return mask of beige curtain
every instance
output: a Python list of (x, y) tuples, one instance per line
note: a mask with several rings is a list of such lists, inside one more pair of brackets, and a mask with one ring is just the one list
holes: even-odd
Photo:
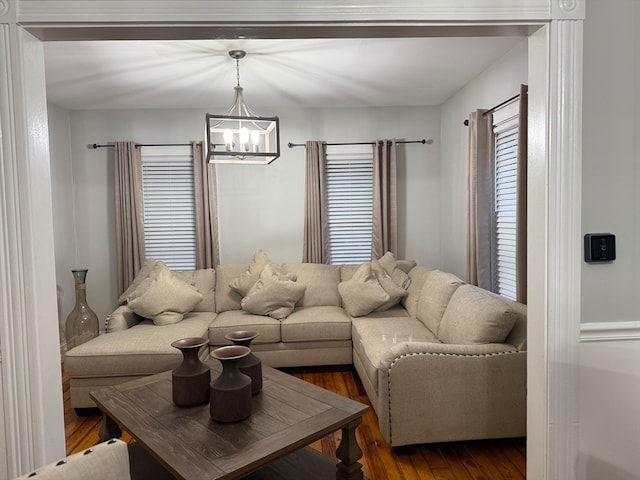
[(140, 149), (136, 147), (135, 141), (115, 142), (115, 204), (116, 238), (117, 288), (118, 297), (130, 285), (145, 259), (144, 233), (144, 214), (142, 190), (142, 169)]
[(326, 144), (321, 141), (306, 141), (306, 173), (303, 254), (302, 261), (306, 263), (328, 263), (329, 257), (328, 229), (326, 219), (326, 186), (325, 182)]
[(527, 303), (527, 167), (527, 146), (528, 138), (527, 134), (528, 124), (528, 85), (521, 85), (519, 101), (519, 111), (517, 169), (516, 226), (516, 300), (522, 303)]
[(379, 140), (374, 143), (373, 150), (373, 214), (372, 259), (381, 258), (388, 250), (396, 256), (398, 255), (397, 226), (397, 157), (396, 140)]
[(491, 244), (492, 218), (491, 214), (492, 196), (492, 173), (493, 141), (492, 127), (493, 119), (491, 114), (483, 115), (487, 110), (478, 110), (470, 114), (469, 123), (468, 192), (467, 252), (467, 282), (481, 287), (488, 290), (492, 289), (491, 272), (491, 255), (486, 254), (491, 251)]
[(208, 162), (203, 153), (203, 142), (192, 142), (192, 151), (194, 162), (194, 182), (196, 229), (196, 268), (200, 269), (217, 267), (220, 259), (219, 252), (218, 221), (217, 212), (217, 189), (215, 165)]

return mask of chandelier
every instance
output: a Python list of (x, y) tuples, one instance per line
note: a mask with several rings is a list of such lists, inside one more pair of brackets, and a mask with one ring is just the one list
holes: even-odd
[(268, 164), (280, 156), (279, 123), (278, 117), (261, 117), (252, 112), (245, 102), (243, 95), (243, 89), (240, 84), (239, 62), (247, 53), (242, 50), (232, 50), (228, 52), (230, 57), (236, 60), (236, 70), (237, 84), (234, 88), (235, 94), (233, 104), (224, 115), (206, 114), (206, 152), (208, 163), (257, 164)]

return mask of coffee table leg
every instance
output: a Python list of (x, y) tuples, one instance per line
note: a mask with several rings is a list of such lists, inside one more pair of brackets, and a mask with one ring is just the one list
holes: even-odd
[(364, 476), (362, 470), (362, 465), (357, 461), (362, 457), (363, 453), (357, 442), (356, 435), (356, 429), (363, 419), (359, 418), (346, 426), (342, 430), (342, 439), (336, 451), (336, 456), (341, 460), (337, 465), (336, 480), (363, 480)]
[(102, 425), (99, 432), (99, 438), (101, 442), (107, 441), (112, 438), (119, 438), (122, 436), (122, 432), (120, 428), (114, 420), (105, 413), (103, 413), (103, 418)]

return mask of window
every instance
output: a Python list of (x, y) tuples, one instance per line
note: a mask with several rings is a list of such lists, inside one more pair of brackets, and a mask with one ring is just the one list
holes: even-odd
[(370, 261), (371, 257), (373, 202), (373, 154), (371, 145), (327, 146), (326, 159), (327, 220), (329, 235), (329, 263), (333, 265), (344, 264), (357, 264)]
[(519, 101), (515, 101), (497, 110), (493, 114), (494, 146), (494, 181), (492, 257), (493, 290), (497, 293), (511, 299), (516, 299), (516, 216), (518, 129), (518, 121)]
[(186, 271), (195, 270), (196, 262), (195, 201), (194, 194), (194, 179), (192, 150), (190, 146), (170, 146), (154, 147), (141, 147), (143, 186), (144, 218), (144, 235), (146, 256), (165, 262), (170, 269)]

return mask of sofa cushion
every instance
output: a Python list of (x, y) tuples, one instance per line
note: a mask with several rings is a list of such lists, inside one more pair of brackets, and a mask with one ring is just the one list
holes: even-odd
[(298, 283), (305, 285), (306, 289), (304, 294), (295, 307), (312, 306), (341, 306), (341, 298), (337, 288), (340, 281), (340, 270), (339, 266), (321, 264), (305, 263), (287, 263), (282, 265), (287, 273), (296, 275)]
[(507, 301), (503, 300), (487, 291), (472, 285), (462, 285), (453, 294), (442, 318), (439, 329), (438, 336), (443, 343), (456, 344), (472, 344), (503, 343), (512, 328), (516, 320), (513, 310)]
[(360, 265), (351, 279), (340, 283), (338, 289), (346, 312), (353, 317), (358, 317), (369, 313), (386, 304), (390, 299), (389, 295), (380, 284), (372, 270), (371, 263), (367, 262)]
[(420, 321), (412, 317), (400, 317), (398, 318), (352, 318), (352, 336), (354, 352), (366, 374), (369, 382), (377, 393), (378, 389), (378, 369), (381, 359), (390, 348), (397, 344), (405, 342), (426, 342), (441, 343)]
[(215, 300), (216, 278), (216, 274), (214, 269), (198, 269), (194, 271), (172, 272), (175, 276), (195, 287), (197, 291), (202, 294), (202, 299), (193, 309), (193, 311), (200, 312), (215, 312)]
[[(398, 304), (402, 298), (407, 295), (407, 290), (400, 285), (396, 283), (378, 261), (371, 261), (371, 268), (373, 273), (380, 285), (389, 296), (389, 300), (381, 306), (374, 309), (377, 311), (384, 311)], [(397, 269), (396, 270), (408, 279), (408, 275)]]
[(209, 327), (209, 336), (210, 344), (216, 346), (232, 344), (225, 337), (225, 335), (236, 330), (252, 330), (256, 331), (260, 334), (251, 344), (272, 343), (279, 343), (281, 340), (281, 334), (280, 321), (269, 316), (255, 315), (240, 309), (226, 311), (218, 314)]
[(127, 304), (132, 311), (143, 317), (152, 319), (156, 325), (167, 325), (176, 323), (182, 320), (184, 313), (190, 312), (202, 299), (202, 294), (198, 292), (196, 288), (181, 280), (170, 272), (166, 266), (156, 271), (158, 263), (150, 275), (142, 281), (135, 291), (129, 295)]
[(442, 317), (453, 294), (463, 282), (456, 276), (450, 273), (437, 270), (432, 270), (426, 277), (418, 301), (416, 316), (421, 321), (440, 339), (438, 331)]
[(306, 289), (305, 285), (293, 281), (287, 276), (282, 267), (269, 262), (263, 269), (257, 281), (242, 300), (241, 305), (242, 309), (251, 313), (259, 315), (268, 315), (277, 319), (282, 319), (288, 316), (292, 312), (297, 301), (300, 300)]
[(114, 377), (133, 375), (146, 375), (158, 373), (174, 368), (182, 362), (182, 353), (170, 345), (173, 341), (188, 337), (206, 337), (209, 326), (216, 314), (205, 312), (191, 312), (186, 314), (181, 322), (161, 327), (155, 326), (151, 320), (145, 320), (126, 330), (101, 335), (68, 351), (65, 356), (65, 373), (73, 378)]
[(263, 250), (257, 249), (251, 262), (249, 265), (248, 269), (229, 283), (229, 287), (243, 297), (247, 295), (249, 291), (258, 280), (261, 273), (265, 265), (271, 261)]
[(351, 340), (351, 320), (342, 307), (330, 306), (314, 306), (312, 307), (297, 308), (288, 317), (282, 320), (281, 327), (282, 342), (299, 342), (316, 341), (347, 340)]
[(248, 264), (245, 263), (241, 264), (221, 264), (216, 267), (216, 281), (215, 300), (216, 312), (220, 313), (231, 310), (241, 310), (241, 301), (243, 297), (238, 293), (232, 289), (229, 285), (234, 279), (238, 277), (248, 269)]
[(135, 291), (142, 281), (146, 279), (154, 268), (158, 261), (153, 258), (147, 258), (136, 275), (131, 283), (128, 287), (120, 296), (118, 300), (121, 305), (126, 304), (129, 296)]
[(428, 275), (431, 270), (429, 268), (422, 266), (418, 266), (410, 270), (408, 274), (411, 280), (411, 284), (408, 288), (408, 295), (401, 300), (402, 304), (411, 316), (416, 316), (417, 312), (417, 307), (423, 285)]

